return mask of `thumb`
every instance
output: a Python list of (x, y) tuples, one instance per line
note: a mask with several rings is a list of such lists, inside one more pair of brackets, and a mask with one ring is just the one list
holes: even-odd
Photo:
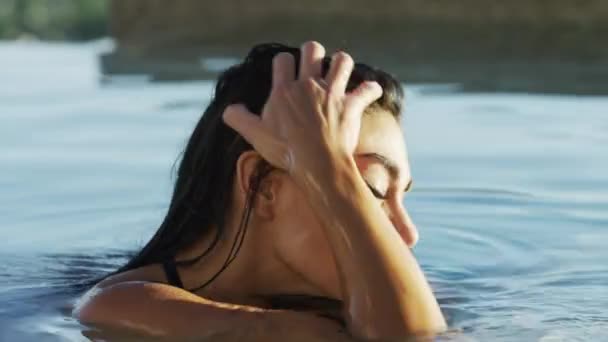
[(363, 111), (381, 97), (383, 93), (383, 89), (377, 82), (373, 81), (367, 81), (362, 83), (354, 90), (348, 94), (345, 103), (345, 113), (349, 113), (346, 115), (361, 115)]

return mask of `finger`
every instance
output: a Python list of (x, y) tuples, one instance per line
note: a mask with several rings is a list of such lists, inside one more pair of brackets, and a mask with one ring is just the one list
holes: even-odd
[(227, 107), (223, 114), (223, 119), (225, 123), (239, 134), (257, 151), (261, 154), (264, 159), (274, 166), (286, 170), (290, 167), (285, 163), (289, 162), (284, 144), (279, 141), (271, 131), (263, 125), (260, 117), (252, 113), (242, 104), (234, 104)]
[(276, 55), (273, 60), (272, 86), (274, 90), (279, 86), (295, 80), (295, 65), (294, 56), (290, 53), (284, 52)]
[(350, 76), (354, 67), (354, 62), (351, 56), (344, 52), (338, 52), (332, 56), (330, 68), (326, 77), (326, 80), (331, 91), (337, 94), (343, 94), (345, 93)]
[(322, 64), (322, 60), (325, 55), (325, 50), (323, 46), (319, 43), (314, 41), (310, 41), (303, 44), (301, 48), (300, 68), (299, 79), (316, 78), (321, 78)]
[(364, 110), (376, 101), (382, 96), (383, 92), (382, 88), (377, 82), (373, 81), (366, 81), (361, 84), (354, 90), (348, 94), (345, 103), (345, 113), (355, 114), (359, 115), (363, 113)]
[(225, 123), (239, 133), (246, 140), (253, 145), (257, 141), (260, 130), (262, 127), (261, 117), (252, 113), (242, 104), (234, 104), (226, 107), (222, 117)]

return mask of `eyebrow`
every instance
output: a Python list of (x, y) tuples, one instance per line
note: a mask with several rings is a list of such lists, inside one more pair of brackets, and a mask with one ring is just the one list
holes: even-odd
[[(380, 154), (376, 153), (365, 153), (359, 154), (357, 156), (375, 159), (380, 162), (383, 166), (393, 178), (398, 178), (400, 173), (400, 169), (395, 162), (388, 158)], [(413, 183), (413, 179), (410, 178), (410, 180), (404, 189), (404, 192), (407, 192), (411, 190)]]

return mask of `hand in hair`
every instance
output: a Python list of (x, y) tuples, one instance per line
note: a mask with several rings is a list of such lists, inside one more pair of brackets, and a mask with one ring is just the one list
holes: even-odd
[(326, 78), (321, 78), (321, 62), (325, 50), (315, 42), (303, 45), (299, 78), (295, 79), (293, 58), (288, 54), (279, 54), (273, 61), (273, 88), (260, 117), (249, 112), (241, 105), (228, 106), (224, 114), (224, 121), (246, 139), (270, 163), (289, 172), (305, 193), (314, 212), (320, 220), (335, 259), (344, 303), (343, 312), (348, 332), (358, 338), (392, 338), (414, 334), (431, 335), (446, 328), (446, 324), (436, 300), (415, 258), (395, 228), (386, 212), (370, 192), (355, 163), (353, 153), (358, 142), (362, 112), (381, 96), (382, 92), (378, 84), (365, 82), (348, 95), (345, 90), (353, 65), (352, 59), (344, 53), (335, 54)]
[[(371, 103), (399, 118), (403, 93), (398, 82), (385, 73), (360, 64), (354, 66), (347, 54), (336, 54), (330, 64), (327, 58), (322, 66), (323, 48), (316, 43), (306, 43), (300, 53), (295, 49), (275, 44), (256, 46), (242, 64), (230, 68), (218, 80), (216, 94), (193, 133), (184, 154), (173, 199), (167, 217), (149, 244), (116, 274), (99, 283), (81, 299), (74, 313), (81, 323), (109, 330), (182, 339), (203, 337), (221, 340), (293, 340), (299, 336), (301, 340), (364, 338), (387, 338), (418, 334), (430, 335), (445, 329), (445, 320), (420, 267), (386, 211), (364, 181), (352, 155), (359, 138), (361, 114)], [(229, 196), (223, 196), (227, 187), (233, 185), (236, 158), (251, 148), (234, 131), (246, 138), (265, 159), (275, 166), (289, 171), (307, 199), (327, 239), (336, 264), (341, 305), (345, 327), (309, 312), (267, 309), (268, 304), (259, 307), (218, 302), (163, 283), (167, 280), (156, 263), (187, 248), (193, 238), (212, 231), (210, 227), (219, 226), (231, 203)], [(234, 130), (223, 124), (218, 116), (230, 103), (242, 103), (262, 117), (254, 116), (241, 106), (230, 106), (224, 113), (225, 122)], [(300, 75), (296, 80), (292, 54), (301, 60)], [(291, 52), (271, 60), (279, 50)], [(375, 80), (383, 87), (382, 92), (376, 83), (360, 83), (365, 80)], [(226, 156), (224, 147), (230, 145)]]
[(260, 116), (250, 113), (243, 104), (228, 105), (224, 113), (224, 121), (241, 135), (269, 162), (274, 166), (285, 170), (295, 176), (310, 172), (317, 175), (323, 171), (323, 163), (331, 162), (336, 158), (351, 157), (358, 142), (362, 112), (382, 95), (382, 89), (377, 82), (364, 82), (352, 92), (346, 94), (346, 88), (354, 63), (351, 57), (342, 51), (333, 55), (330, 68), (325, 78), (321, 78), (322, 60), (325, 55), (324, 47), (315, 42), (309, 42), (303, 45), (298, 79), (295, 75), (294, 57), (289, 53), (278, 54), (273, 61), (272, 89), (267, 102)]

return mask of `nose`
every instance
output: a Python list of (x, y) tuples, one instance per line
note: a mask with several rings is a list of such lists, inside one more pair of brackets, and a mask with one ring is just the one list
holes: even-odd
[(404, 241), (410, 248), (414, 247), (418, 241), (419, 237), (418, 231), (407, 211), (400, 203), (394, 211), (393, 215), (391, 215), (391, 220), (394, 225)]

